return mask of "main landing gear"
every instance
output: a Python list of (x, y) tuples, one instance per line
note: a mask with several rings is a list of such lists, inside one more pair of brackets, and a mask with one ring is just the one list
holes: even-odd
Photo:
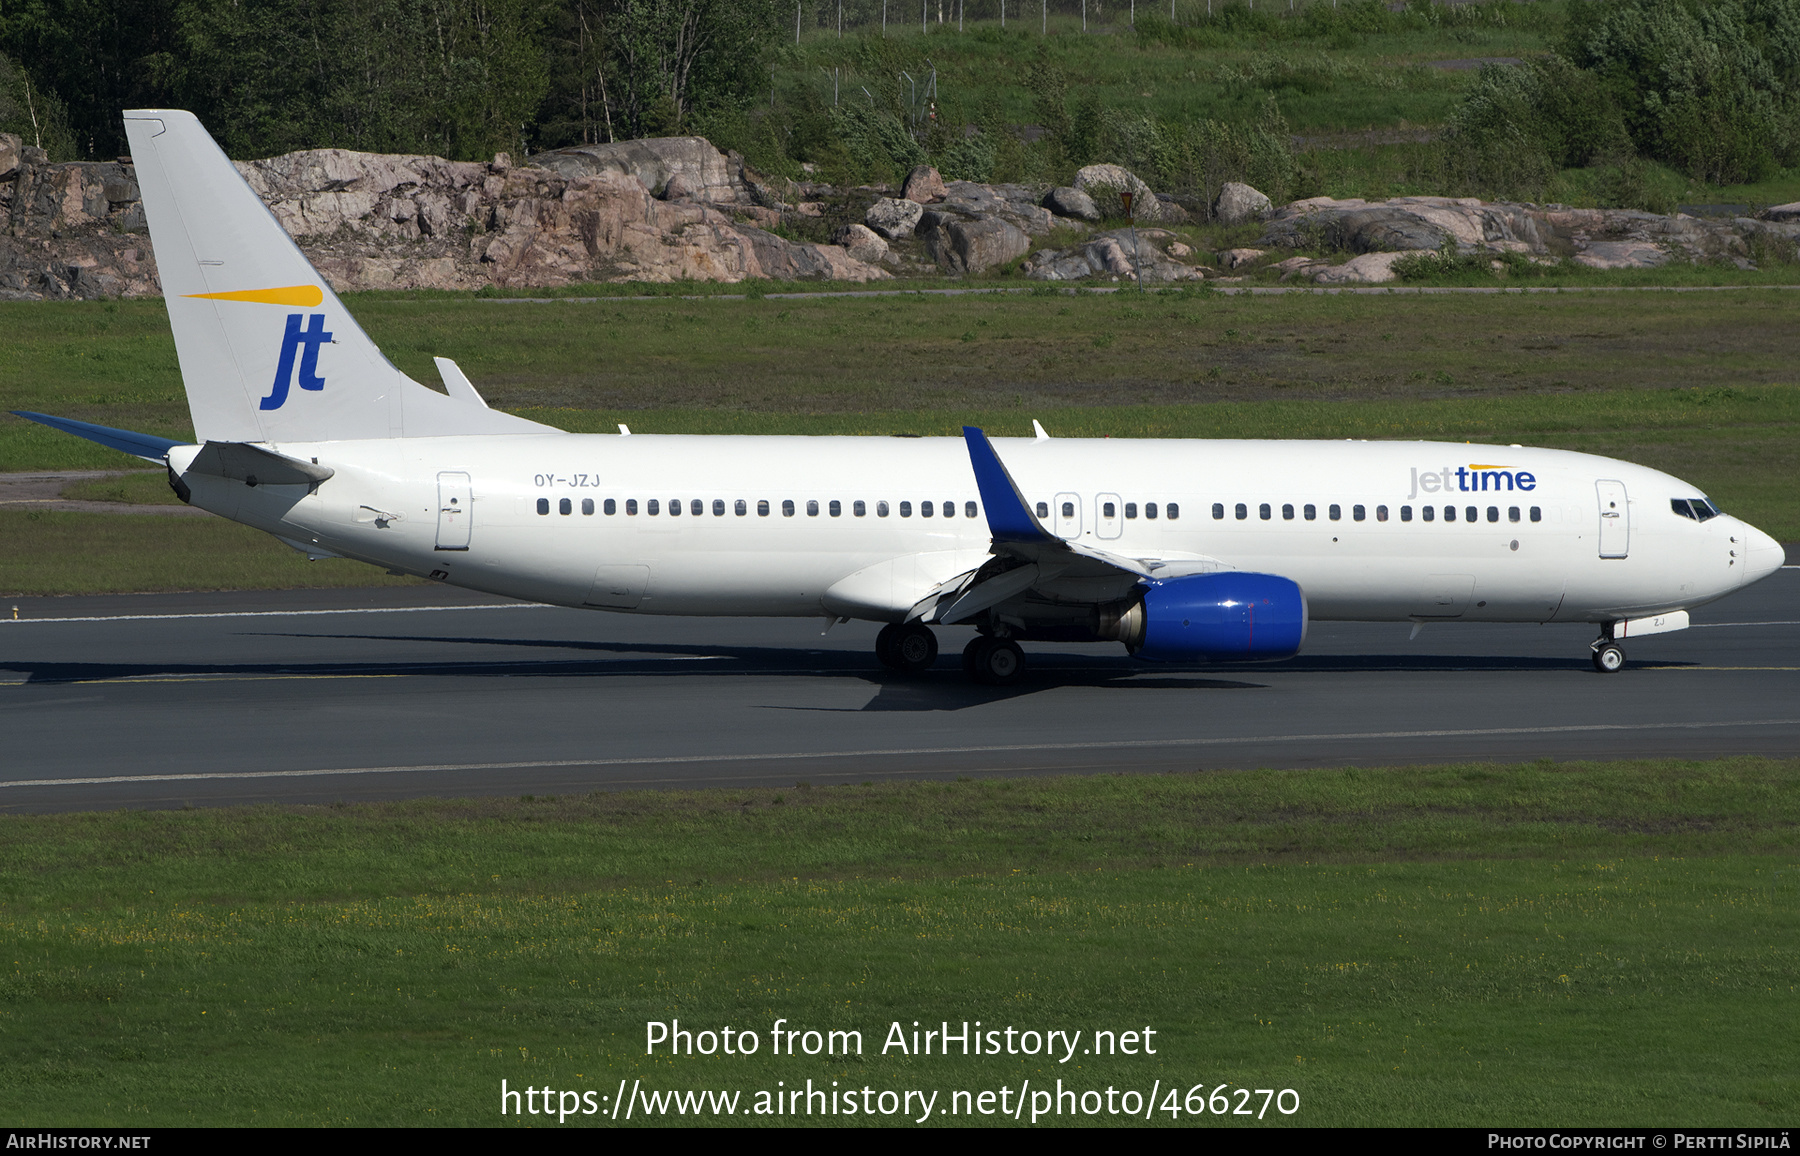
[[(918, 622), (885, 625), (876, 638), (876, 655), (881, 664), (896, 671), (919, 673), (929, 669), (938, 658), (938, 644), (931, 629)], [(1007, 686), (1016, 682), (1024, 671), (1025, 661), (1021, 648), (1012, 640), (979, 635), (965, 647), (962, 657), (963, 670), (972, 681), (985, 686)]]
[(876, 639), (876, 656), (883, 665), (891, 669), (911, 673), (923, 672), (934, 664), (938, 655), (938, 645), (934, 633), (920, 622), (910, 622), (903, 624), (893, 623), (883, 626)]

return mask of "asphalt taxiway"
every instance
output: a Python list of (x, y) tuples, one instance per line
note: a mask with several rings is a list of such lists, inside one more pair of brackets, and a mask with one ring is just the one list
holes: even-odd
[(651, 618), (541, 607), (440, 588), (16, 599), (0, 601), (0, 811), (35, 811), (681, 787), (826, 783), (894, 778), (1503, 760), (1800, 753), (1800, 569), (1791, 568), (1694, 614), (1694, 629), (1633, 641), (1624, 673), (1599, 675), (1588, 662), (1593, 627), (1432, 624), (1410, 641), (1408, 624), (1313, 624), (1304, 654), (1283, 664), (1175, 668), (1133, 662), (1115, 645), (1026, 644), (1030, 667), (1021, 685), (1001, 690), (970, 685), (958, 669), (966, 629), (942, 629), (939, 668), (911, 678), (882, 670), (872, 659), (873, 625), (788, 620)]

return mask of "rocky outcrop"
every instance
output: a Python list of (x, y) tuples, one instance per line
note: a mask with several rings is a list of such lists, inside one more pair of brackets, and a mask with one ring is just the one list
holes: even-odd
[[(487, 164), (314, 149), (238, 165), (239, 171), (336, 289), (543, 287), (590, 281), (736, 281), (759, 278), (865, 281), (889, 276), (885, 269), (852, 256), (844, 247), (792, 241), (769, 230), (792, 206), (757, 206), (753, 174), (697, 137), (561, 150), (544, 163), (515, 166), (504, 155)], [(27, 299), (154, 295), (160, 292), (132, 166), (127, 162), (45, 164), (42, 152), (3, 144), (0, 156), (18, 154), (10, 177), (0, 178), (0, 297)]]
[(1204, 270), (1183, 263), (1178, 257), (1191, 255), (1191, 249), (1173, 240), (1173, 235), (1158, 229), (1147, 228), (1138, 230), (1120, 229), (1098, 234), (1080, 245), (1062, 250), (1041, 250), (1033, 254), (1020, 269), (1028, 279), (1046, 281), (1071, 281), (1097, 277), (1113, 280), (1131, 280), (1141, 276), (1145, 282), (1193, 281), (1204, 278)]
[(839, 229), (832, 238), (834, 243), (843, 247), (852, 259), (874, 265), (889, 258), (890, 250), (886, 240), (865, 225), (859, 224), (849, 224)]
[(1293, 202), (1272, 212), (1259, 244), (1304, 249), (1334, 249), (1364, 254), (1453, 249), (1461, 254), (1479, 251), (1524, 253), (1546, 258), (1570, 257), (1577, 263), (1604, 269), (1653, 267), (1671, 260), (1746, 262), (1748, 237), (1793, 245), (1800, 237), (1800, 225), (1765, 219), (1711, 219), (1678, 214), (1668, 216), (1632, 210), (1575, 209), (1566, 206), (1487, 202), (1467, 198), (1410, 197), (1377, 202), (1315, 198)]

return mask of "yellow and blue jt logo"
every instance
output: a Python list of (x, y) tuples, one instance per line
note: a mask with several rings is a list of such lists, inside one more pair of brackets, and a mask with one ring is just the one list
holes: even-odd
[(260, 408), (266, 411), (280, 408), (286, 402), (294, 373), (296, 353), (299, 352), (299, 383), (301, 390), (322, 391), (326, 382), (317, 373), (317, 361), (319, 346), (332, 341), (332, 334), (324, 329), (325, 314), (311, 314), (309, 326), (303, 331), (301, 326), (305, 315), (296, 313), (288, 315), (277, 368), (270, 395), (261, 400)]

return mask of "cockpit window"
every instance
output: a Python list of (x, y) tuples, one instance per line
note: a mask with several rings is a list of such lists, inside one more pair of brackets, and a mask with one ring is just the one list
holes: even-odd
[(1678, 515), (1703, 522), (1719, 515), (1720, 511), (1706, 499), (1701, 498), (1687, 499), (1671, 499), (1671, 510)]
[(1671, 507), (1674, 513), (1683, 517), (1692, 519), (1696, 516), (1691, 509), (1689, 501), (1685, 499), (1673, 499), (1671, 502)]

